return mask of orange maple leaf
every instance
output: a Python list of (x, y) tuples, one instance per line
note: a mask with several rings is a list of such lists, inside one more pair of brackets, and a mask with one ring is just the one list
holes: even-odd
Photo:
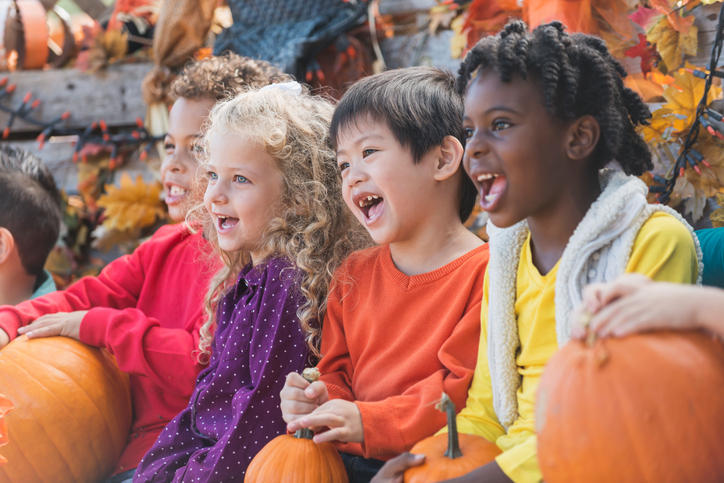
[(106, 194), (102, 195), (98, 200), (98, 206), (105, 208), (103, 226), (110, 230), (124, 231), (137, 229), (152, 225), (158, 218), (165, 218), (165, 204), (161, 200), (162, 186), (156, 182), (149, 184), (144, 183), (142, 177), (138, 174), (135, 185), (128, 174), (124, 173), (121, 178), (119, 188), (112, 185), (105, 185)]

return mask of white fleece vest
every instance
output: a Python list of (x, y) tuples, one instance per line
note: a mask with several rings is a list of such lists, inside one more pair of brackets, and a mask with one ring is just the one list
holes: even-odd
[[(698, 240), (689, 224), (675, 211), (665, 206), (648, 204), (646, 200), (647, 186), (639, 179), (617, 170), (605, 169), (599, 173), (603, 193), (591, 206), (571, 237), (560, 260), (555, 287), (555, 311), (557, 342), (560, 348), (570, 340), (572, 309), (580, 303), (583, 286), (595, 282), (609, 282), (623, 274), (628, 263), (635, 240), (641, 227), (655, 212), (662, 211), (670, 214), (682, 222), (690, 231), (695, 243), (699, 266), (697, 284), (701, 284), (702, 270), (702, 255)], [(494, 407), (499, 422), (507, 429), (518, 418), (517, 391), (521, 383), (516, 358), (520, 344), (515, 308), (517, 292), (517, 274), (521, 251), (528, 234), (528, 227), (525, 220), (511, 227), (501, 230), (488, 221), (490, 258), (488, 268), (489, 288), (488, 337), (488, 359), (493, 391)]]

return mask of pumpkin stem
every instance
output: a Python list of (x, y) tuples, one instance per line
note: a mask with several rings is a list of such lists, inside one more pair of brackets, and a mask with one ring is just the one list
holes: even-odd
[(590, 322), (593, 316), (591, 313), (585, 310), (581, 315), (581, 323), (586, 329), (586, 339), (585, 341), (588, 347), (592, 347), (597, 338), (595, 333), (589, 329)]
[[(313, 368), (308, 368), (304, 369), (301, 376), (311, 384), (319, 379), (320, 375), (319, 369), (315, 367)], [(313, 439), (314, 434), (313, 431), (308, 428), (303, 428), (303, 429), (296, 431), (294, 435), (295, 438), (304, 439)]]
[(435, 407), (440, 411), (446, 413), (448, 429), (448, 448), (444, 455), (449, 458), (454, 459), (463, 456), (459, 446), (459, 440), (456, 420), (455, 405), (451, 400), (447, 394), (443, 392), (441, 400)]

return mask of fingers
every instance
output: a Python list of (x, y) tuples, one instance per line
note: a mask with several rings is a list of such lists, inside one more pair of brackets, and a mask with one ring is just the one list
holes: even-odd
[(584, 307), (582, 304), (575, 308), (571, 316), (572, 325), (571, 328), (571, 339), (581, 339), (585, 338), (588, 324), (590, 321), (590, 313)]
[(9, 335), (2, 329), (0, 329), (0, 349), (8, 344), (9, 344), (10, 340)]
[(312, 383), (304, 390), (304, 394), (309, 400), (313, 400), (319, 405), (323, 404), (329, 400), (328, 390), (325, 383), (321, 381), (317, 381)]
[(643, 275), (635, 273), (620, 276), (617, 280), (610, 284), (605, 285), (599, 296), (602, 307), (622, 297), (633, 294), (652, 281), (647, 277)]
[(18, 334), (26, 334), (30, 332), (53, 324), (57, 324), (59, 321), (57, 315), (59, 314), (51, 314), (40, 317), (28, 325), (18, 328)]
[(62, 334), (63, 325), (59, 323), (54, 323), (56, 324), (47, 325), (37, 328), (32, 326), (35, 324), (30, 325), (31, 330), (25, 332), (26, 336), (30, 339), (57, 336)]
[(307, 398), (304, 394), (304, 389), (309, 386), (309, 382), (304, 379), (298, 373), (290, 373), (287, 377), (285, 384), (280, 394), (281, 400), (280, 408), (281, 408), (284, 421), (289, 423), (314, 411), (318, 406), (314, 400)]
[(285, 389), (288, 385), (290, 387), (302, 389), (303, 390), (311, 384), (306, 380), (299, 374), (294, 372), (288, 374), (285, 384)]
[(313, 412), (318, 406), (314, 403), (309, 403), (301, 401), (289, 400), (285, 400), (283, 399), (280, 405), (283, 418), (286, 423), (290, 423)]
[(402, 483), (405, 471), (410, 468), (421, 465), (425, 459), (425, 455), (406, 453), (402, 453), (402, 454), (388, 461), (371, 481), (371, 483)]

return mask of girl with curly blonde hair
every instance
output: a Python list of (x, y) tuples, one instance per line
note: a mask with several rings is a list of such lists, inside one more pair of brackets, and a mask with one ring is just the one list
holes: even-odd
[(207, 320), (201, 330), (200, 356), (210, 358), (208, 367), (199, 375), (189, 406), (168, 425), (140, 465), (134, 481), (242, 481), (247, 467), (254, 455), (273, 438), (286, 430), (279, 406), (279, 396), (287, 373), (301, 371), (311, 358), (318, 356), (318, 337), (333, 273), (351, 252), (368, 244), (368, 237), (344, 205), (339, 174), (328, 134), (334, 106), (324, 99), (307, 94), (298, 83), (285, 83), (241, 94), (212, 108), (203, 141), (205, 177), (195, 191), (203, 194), (203, 205), (191, 210), (188, 221), (202, 221), (206, 235), (226, 263), (213, 279), (206, 297)]

